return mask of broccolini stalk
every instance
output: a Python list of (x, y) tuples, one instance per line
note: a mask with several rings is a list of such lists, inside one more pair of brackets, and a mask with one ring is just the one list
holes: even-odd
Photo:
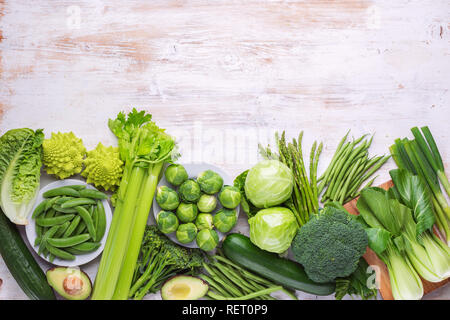
[(203, 253), (198, 249), (189, 249), (179, 246), (168, 239), (160, 232), (156, 226), (147, 226), (141, 248), (138, 262), (133, 271), (135, 276), (133, 281), (133, 285), (129, 293), (129, 297), (139, 300), (143, 299), (146, 294), (156, 292), (160, 287), (162, 283), (175, 274), (184, 273), (194, 273), (202, 266), (204, 259)]
[(128, 297), (136, 262), (153, 198), (159, 176), (164, 162), (171, 162), (175, 144), (173, 139), (151, 121), (151, 115), (134, 109), (126, 118), (125, 113), (119, 113), (117, 120), (109, 120), (109, 127), (119, 140), (119, 150), (121, 159), (125, 164), (124, 174), (117, 194), (116, 209), (100, 264), (94, 287), (92, 300), (127, 299)]

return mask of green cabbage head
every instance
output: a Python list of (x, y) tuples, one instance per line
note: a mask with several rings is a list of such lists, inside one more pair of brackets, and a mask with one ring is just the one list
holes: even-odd
[(272, 207), (274, 208), (265, 209), (260, 211), (248, 221), (250, 226), (250, 241), (260, 248), (267, 251), (277, 253), (282, 253), (289, 249), (293, 240), (297, 233), (299, 227), (295, 217), (292, 211), (283, 207)]
[(267, 208), (279, 205), (289, 199), (293, 191), (294, 183), (293, 175), (290, 169), (284, 164), (276, 160), (267, 160), (260, 162), (249, 171), (245, 183), (245, 192), (248, 199), (258, 208)]
[(42, 145), (44, 138), (42, 130), (35, 131), (26, 128), (22, 129), (14, 129), (7, 132), (0, 138), (0, 205), (4, 213), (13, 223), (25, 226), (28, 222), (27, 218), (35, 202), (40, 185), (40, 172), (42, 164)]

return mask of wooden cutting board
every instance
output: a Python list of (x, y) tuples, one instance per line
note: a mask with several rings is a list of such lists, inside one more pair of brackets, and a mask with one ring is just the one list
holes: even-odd
[[(380, 294), (384, 300), (394, 300), (391, 288), (389, 275), (388, 270), (384, 262), (379, 259), (375, 252), (368, 248), (364, 257), (369, 265), (376, 266), (379, 268), (379, 272), (377, 274), (377, 279), (380, 285)], [(429, 282), (423, 279), (422, 279), (424, 290), (424, 295), (425, 295), (450, 282), (450, 277), (442, 282), (436, 283)], [(357, 198), (346, 204), (344, 206), (350, 214), (359, 215), (359, 213), (356, 205), (357, 203)], [(392, 181), (388, 181), (380, 186), (382, 188), (386, 190), (394, 186), (393, 185)]]

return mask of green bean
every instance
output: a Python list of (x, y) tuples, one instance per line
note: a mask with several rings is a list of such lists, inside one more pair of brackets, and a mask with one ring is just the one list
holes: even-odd
[(56, 211), (59, 212), (63, 213), (68, 214), (78, 213), (76, 209), (72, 208), (63, 208), (59, 205), (54, 204), (52, 208)]
[(87, 210), (83, 207), (78, 206), (74, 209), (76, 209), (84, 222), (85, 223), (89, 233), (91, 235), (92, 239), (96, 239), (96, 230), (95, 230), (92, 218)]
[(46, 192), (43, 195), (44, 198), (52, 198), (58, 196), (65, 196), (78, 197), (80, 196), (79, 192), (72, 188), (68, 187), (61, 187), (59, 188), (53, 189)]
[(347, 139), (349, 132), (350, 134), (350, 129), (346, 134), (341, 140), (338, 145), (331, 161), (330, 164), (324, 173), (321, 177), (319, 177), (318, 181), (320, 181), (324, 179), (326, 180), (327, 175), (329, 174), (332, 169), (332, 165), (334, 164), (336, 159), (339, 155), (343, 145)]
[(96, 201), (92, 199), (88, 198), (76, 198), (67, 201), (62, 204), (61, 203), (61, 208), (64, 209), (74, 208), (74, 207), (86, 205), (95, 205), (96, 203)]
[(46, 206), (49, 201), (47, 198), (46, 200), (42, 201), (35, 209), (32, 215), (33, 220), (34, 219), (41, 215), (43, 213), (45, 213), (46, 209), (45, 211)]
[(81, 218), (80, 216), (76, 216), (72, 221), (70, 224), (70, 225), (65, 231), (63, 235), (63, 239), (64, 238), (70, 237), (73, 234), (75, 230), (78, 226), (81, 220)]
[(55, 232), (54, 238), (58, 238), (62, 237), (65, 232), (71, 224), (71, 222), (70, 221), (66, 221), (66, 222), (62, 224), (56, 233)]
[(101, 241), (105, 234), (106, 230), (106, 226), (107, 224), (105, 210), (102, 201), (97, 201), (97, 217), (96, 232), (96, 236), (95, 241), (97, 242)]
[(257, 298), (260, 296), (266, 295), (283, 289), (284, 288), (280, 286), (277, 286), (269, 288), (256, 292), (244, 296), (229, 298), (231, 297), (225, 297), (218, 295), (217, 295), (210, 291), (208, 292), (208, 296), (216, 300), (231, 300), (229, 301), (238, 300), (249, 300)]
[(74, 249), (87, 253), (87, 252), (91, 252), (97, 250), (101, 245), (101, 243), (95, 242), (85, 242), (80, 244), (79, 244), (72, 247)]
[(200, 274), (199, 277), (203, 280), (207, 282), (213, 289), (223, 296), (232, 297), (232, 295), (231, 295), (227, 292), (218, 284), (211, 278), (203, 274)]
[(72, 247), (87, 241), (91, 238), (89, 234), (81, 234), (81, 235), (65, 238), (50, 238), (46, 241), (51, 245), (58, 248), (63, 248)]
[(56, 256), (52, 254), (49, 255), (49, 260), (52, 264), (53, 263), (55, 258), (56, 258)]
[(54, 247), (50, 245), (47, 245), (47, 249), (48, 249), (50, 253), (57, 257), (61, 259), (66, 260), (72, 261), (75, 260), (75, 256), (68, 252), (58, 248)]
[(80, 192), (80, 196), (85, 198), (89, 198), (97, 200), (103, 200), (108, 199), (108, 196), (105, 194), (97, 190), (93, 189), (85, 189), (81, 191)]
[(72, 214), (67, 214), (67, 215), (50, 218), (40, 218), (36, 219), (36, 223), (41, 226), (45, 227), (49, 227), (63, 224), (64, 223), (71, 220), (76, 216)]

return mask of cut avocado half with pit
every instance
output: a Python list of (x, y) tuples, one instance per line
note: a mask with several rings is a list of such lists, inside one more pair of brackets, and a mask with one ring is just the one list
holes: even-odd
[(203, 297), (208, 293), (209, 287), (207, 283), (201, 279), (194, 277), (190, 276), (180, 275), (181, 276), (176, 276), (170, 279), (165, 283), (161, 289), (161, 295), (163, 300), (197, 300)]
[(64, 298), (70, 300), (86, 300), (91, 295), (92, 289), (92, 284), (90, 279), (86, 273), (77, 268), (61, 267), (57, 267), (48, 270), (46, 274), (48, 283), (52, 286), (55, 291)]

